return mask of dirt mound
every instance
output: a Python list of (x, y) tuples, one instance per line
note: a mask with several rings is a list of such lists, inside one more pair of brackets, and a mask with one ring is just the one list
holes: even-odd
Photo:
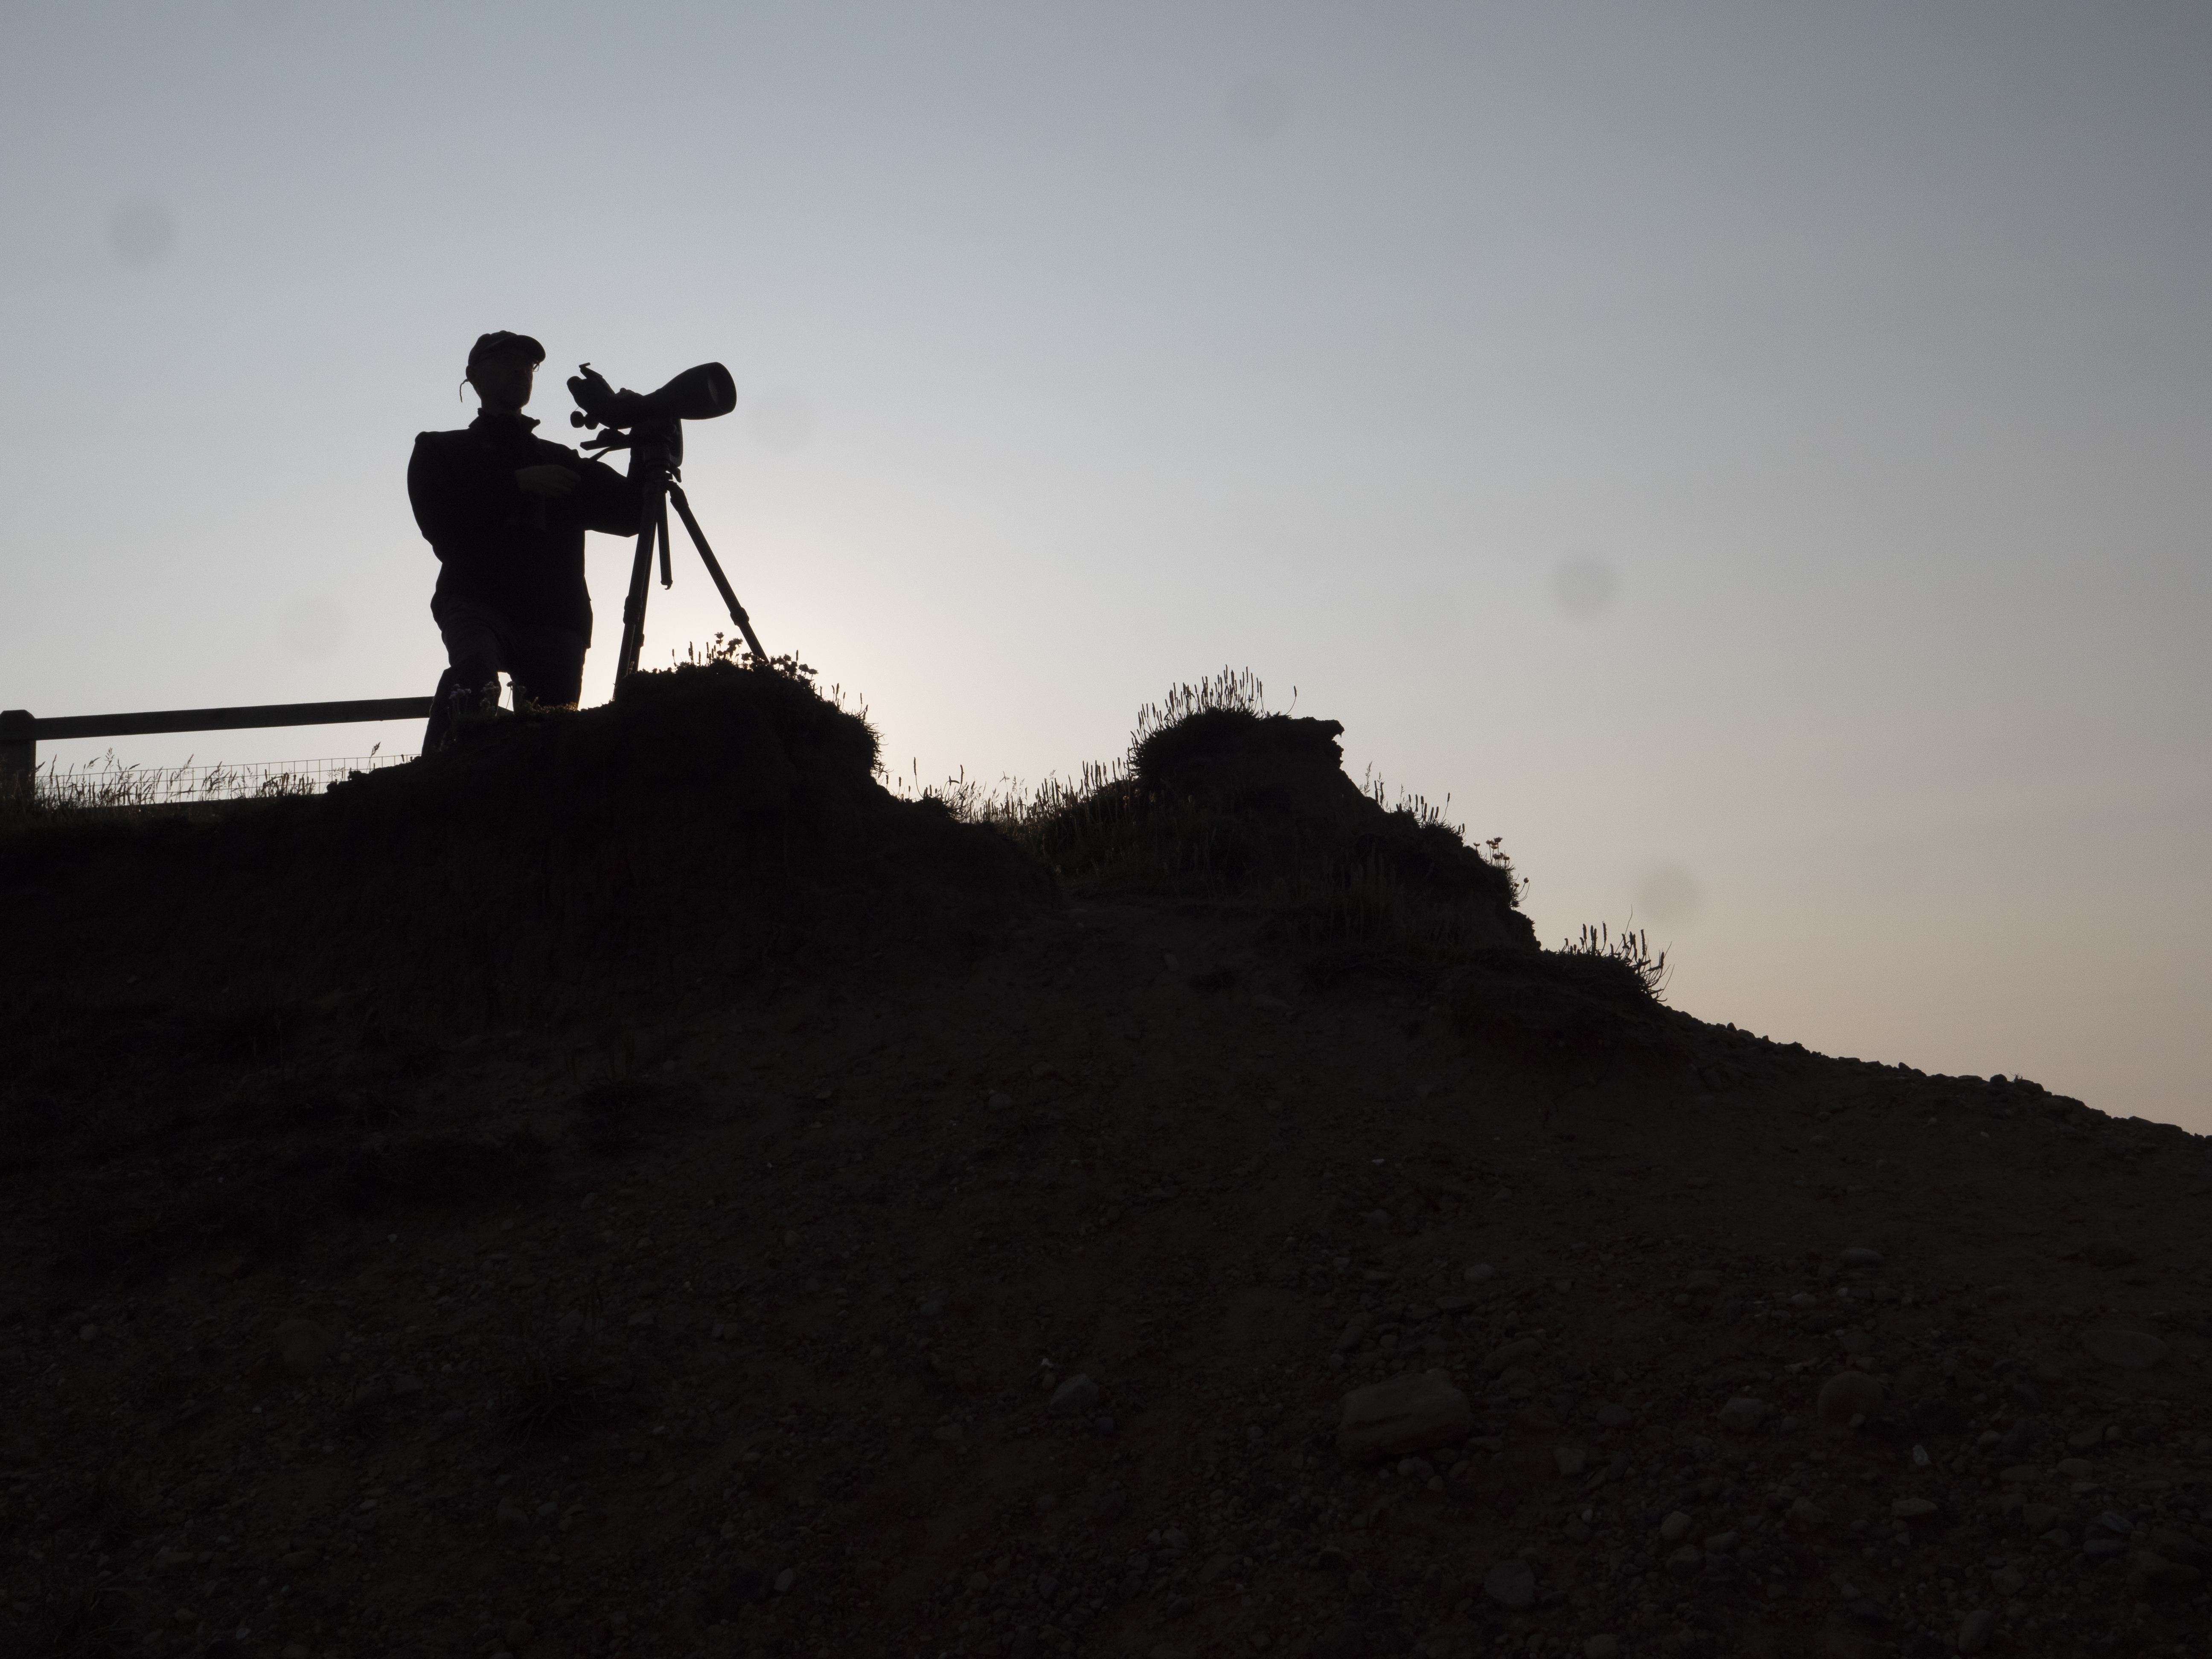
[(0, 855), (8, 972), (52, 993), (118, 986), (236, 1007), (336, 994), (371, 997), (392, 1018), (447, 1025), (545, 1022), (699, 991), (817, 952), (848, 960), (896, 943), (953, 951), (1050, 898), (1050, 879), (1002, 837), (888, 794), (874, 779), (875, 738), (865, 723), (787, 674), (719, 665), (632, 677), (613, 705), (582, 713), (500, 720), (447, 752), (343, 783), (324, 798), (249, 804), (211, 823), (99, 823), (17, 838)]
[(1533, 926), (1516, 908), (1519, 888), (1506, 860), (1468, 845), (1458, 830), (1417, 804), (1388, 810), (1343, 773), (1340, 723), (1233, 708), (1202, 708), (1146, 734), (1133, 745), (1127, 773), (1079, 794), (1023, 827), (1022, 838), (1079, 890), (1100, 896), (1234, 902), (1263, 914), (1291, 941), (1322, 948), (1311, 964), (1321, 977), (1388, 961), (1434, 969), (1472, 950), (1534, 951)]
[[(875, 789), (866, 732), (799, 689), (720, 673), (639, 681), (615, 709), (489, 733), (477, 750), (276, 811), (15, 844), (7, 854), (10, 990), (0, 1018), (0, 1632), (25, 1654), (558, 1659), (951, 1655), (981, 1659), (1887, 1654), (2194, 1650), (2212, 1617), (2212, 1276), (2201, 1222), (2212, 1155), (2180, 1130), (2114, 1121), (2020, 1079), (1952, 1079), (1815, 1054), (1665, 1010), (1621, 963), (1421, 932), (1487, 880), (1426, 832), (1345, 801), (1325, 726), (1233, 725), (1027, 826), (1062, 841), (1062, 889), (1006, 837)], [(1389, 856), (1394, 886), (1332, 945), (1294, 924)], [(210, 1007), (224, 977), (272, 994)]]

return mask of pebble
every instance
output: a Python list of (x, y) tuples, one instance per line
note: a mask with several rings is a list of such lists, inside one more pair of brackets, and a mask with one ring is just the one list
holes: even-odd
[(1677, 1510), (1667, 1515), (1659, 1527), (1659, 1535), (1662, 1542), (1671, 1545), (1679, 1543), (1686, 1534), (1692, 1524), (1691, 1517), (1685, 1512)]
[(313, 1322), (300, 1319), (285, 1322), (276, 1328), (275, 1338), (277, 1358), (285, 1369), (300, 1374), (313, 1370), (327, 1358), (336, 1345), (330, 1334)]
[(1738, 1534), (1731, 1530), (1711, 1535), (1703, 1540), (1703, 1547), (1707, 1556), (1728, 1554), (1733, 1552), (1740, 1540)]
[(1495, 1565), (1484, 1577), (1484, 1592), (1493, 1603), (1510, 1611), (1522, 1611), (1534, 1605), (1536, 1591), (1534, 1574), (1526, 1561), (1510, 1559)]
[(1891, 1507), (1893, 1517), (1900, 1519), (1911, 1519), (1936, 1513), (1939, 1507), (1938, 1504), (1925, 1498), (1912, 1498), (1895, 1500)]
[(1852, 1246), (1841, 1250), (1838, 1258), (1840, 1265), (1848, 1267), (1871, 1267), (1882, 1266), (1884, 1259), (1881, 1252), (1865, 1246)]
[(1692, 1293), (1706, 1293), (1717, 1292), (1721, 1287), (1721, 1276), (1716, 1272), (1705, 1270), (1690, 1272), (1685, 1281), (1685, 1290)]
[(1632, 1419), (1632, 1414), (1625, 1407), (1613, 1403), (1606, 1403), (1599, 1407), (1595, 1413), (1596, 1421), (1604, 1428), (1617, 1428), (1626, 1425)]
[(1363, 1312), (1353, 1315), (1346, 1326), (1337, 1342), (1336, 1352), (1340, 1353), (1347, 1352), (1356, 1348), (1370, 1329), (1372, 1322), (1370, 1314)]
[(1518, 1361), (1538, 1352), (1541, 1345), (1535, 1337), (1524, 1337), (1508, 1341), (1492, 1350), (1480, 1364), (1480, 1370), (1486, 1376), (1496, 1376), (1511, 1367)]
[(100, 1327), (95, 1323), (88, 1322), (82, 1327), (79, 1333), (80, 1340), (89, 1342), (96, 1339), (100, 1333)]
[(2082, 1337), (2083, 1346), (2093, 1357), (2103, 1362), (2128, 1369), (2145, 1369), (2155, 1364), (2166, 1352), (2166, 1343), (2146, 1333), (2112, 1328), (2086, 1331)]
[(1728, 1431), (1741, 1434), (1753, 1433), (1771, 1413), (1771, 1407), (1763, 1401), (1751, 1397), (1739, 1396), (1731, 1399), (1720, 1408), (1717, 1415), (1720, 1425)]
[(1854, 1418), (1870, 1418), (1881, 1413), (1886, 1397), (1881, 1384), (1868, 1374), (1853, 1370), (1843, 1371), (1831, 1377), (1823, 1386), (1817, 1399), (1816, 1413), (1821, 1422), (1832, 1426), (1847, 1426)]
[(1963, 1655), (1982, 1652), (1988, 1644), (1995, 1623), (1994, 1613), (1987, 1609), (1976, 1609), (1967, 1613), (1960, 1623), (1956, 1642), (1957, 1650)]
[(1696, 1545), (1685, 1544), (1668, 1555), (1665, 1568), (1670, 1575), (1679, 1577), (1694, 1577), (1704, 1569), (1704, 1557)]
[(1621, 1650), (1617, 1638), (1610, 1634), (1601, 1634), (1589, 1638), (1583, 1645), (1584, 1659), (1619, 1659)]
[(1587, 1466), (1587, 1452), (1583, 1448), (1562, 1446), (1554, 1449), (1553, 1456), (1559, 1475), (1568, 1478), (1577, 1477), (1583, 1474)]
[(2056, 1526), (2061, 1513), (2057, 1505), (2044, 1503), (2030, 1503), (2024, 1505), (2021, 1513), (2023, 1522), (2030, 1534), (2039, 1534)]
[(1343, 1397), (1343, 1413), (1336, 1438), (1339, 1452), (1348, 1457), (1396, 1457), (1462, 1441), (1474, 1428), (1471, 1407), (1465, 1395), (1451, 1385), (1446, 1372), (1434, 1370), (1396, 1378), (1351, 1391)]
[(1494, 1269), (1489, 1263), (1470, 1265), (1467, 1267), (1463, 1276), (1466, 1283), (1480, 1283), (1488, 1279), (1493, 1276)]
[(1053, 1393), (1048, 1408), (1054, 1413), (1087, 1413), (1098, 1403), (1102, 1394), (1099, 1385), (1085, 1374), (1077, 1374), (1062, 1382)]

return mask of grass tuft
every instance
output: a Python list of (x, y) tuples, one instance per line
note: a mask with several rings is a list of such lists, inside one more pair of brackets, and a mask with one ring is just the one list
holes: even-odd
[(1669, 975), (1666, 951), (1651, 955), (1644, 931), (1626, 928), (1620, 939), (1612, 939), (1604, 923), (1595, 927), (1584, 923), (1577, 939), (1563, 941), (1559, 953), (1594, 964), (1603, 963), (1608, 974), (1654, 1001), (1663, 1001), (1663, 990)]

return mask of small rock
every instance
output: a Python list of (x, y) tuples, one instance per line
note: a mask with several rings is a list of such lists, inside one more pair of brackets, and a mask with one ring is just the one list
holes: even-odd
[(1911, 1519), (1936, 1513), (1940, 1506), (1936, 1503), (1926, 1498), (1911, 1498), (1895, 1500), (1892, 1506), (1893, 1516), (1900, 1519)]
[(1485, 1595), (1497, 1605), (1510, 1611), (1522, 1611), (1534, 1605), (1536, 1591), (1534, 1574), (1526, 1561), (1510, 1559), (1495, 1565), (1484, 1577)]
[(2144, 1583), (2172, 1588), (2191, 1587), (2201, 1583), (2202, 1574), (2197, 1566), (2167, 1559), (2152, 1552), (2141, 1552), (2136, 1557), (2132, 1577)]
[(1452, 1386), (1445, 1372), (1433, 1370), (1419, 1375), (1403, 1376), (1352, 1391), (1346, 1395), (1336, 1442), (1340, 1453), (1348, 1457), (1397, 1457), (1463, 1440), (1473, 1427), (1472, 1410), (1465, 1395)]
[(1839, 1372), (1823, 1385), (1817, 1400), (1816, 1413), (1821, 1422), (1834, 1427), (1846, 1427), (1854, 1418), (1875, 1416), (1881, 1410), (1885, 1397), (1881, 1384), (1866, 1373), (1854, 1370)]
[(787, 1567), (777, 1574), (774, 1583), (774, 1590), (778, 1595), (790, 1593), (795, 1581), (795, 1569)]
[(2094, 1449), (2102, 1443), (2104, 1439), (2104, 1428), (2101, 1424), (2069, 1436), (2066, 1443), (2070, 1449), (2080, 1451)]
[(1867, 1246), (1847, 1247), (1838, 1254), (1838, 1262), (1842, 1267), (1865, 1268), (1882, 1266), (1884, 1259), (1881, 1252)]
[(1102, 1392), (1100, 1386), (1086, 1374), (1077, 1374), (1067, 1378), (1056, 1388), (1050, 1399), (1048, 1408), (1051, 1412), (1086, 1413), (1100, 1401)]
[(1559, 1474), (1562, 1477), (1572, 1478), (1582, 1475), (1587, 1468), (1587, 1452), (1583, 1448), (1562, 1446), (1554, 1449), (1553, 1457)]
[(1741, 1434), (1749, 1434), (1756, 1431), (1771, 1413), (1771, 1407), (1763, 1401), (1751, 1397), (1740, 1396), (1730, 1399), (1716, 1414), (1720, 1425), (1728, 1431)]
[(1791, 1519), (1802, 1526), (1812, 1528), (1825, 1524), (1828, 1518), (1826, 1512), (1808, 1498), (1801, 1497), (1793, 1501), (1789, 1512)]
[(1662, 1542), (1670, 1545), (1677, 1544), (1685, 1538), (1692, 1523), (1691, 1517), (1686, 1513), (1677, 1510), (1668, 1515), (1662, 1521), (1659, 1528), (1659, 1535)]
[(2070, 1480), (2087, 1480), (2094, 1473), (2094, 1465), (2087, 1459), (2070, 1457), (2059, 1461), (2054, 1467), (2054, 1474)]
[(1856, 1355), (1871, 1352), (1874, 1340), (1869, 1334), (1852, 1328), (1844, 1331), (1838, 1335), (1838, 1346), (1847, 1353)]
[(530, 1520), (527, 1510), (511, 1496), (501, 1498), (495, 1514), (495, 1518), (499, 1525), (507, 1528), (526, 1527)]
[(1988, 1609), (1976, 1609), (1967, 1613), (1960, 1623), (1956, 1642), (1957, 1650), (1962, 1654), (1979, 1653), (1986, 1648), (1994, 1626), (1995, 1614)]
[(1356, 1349), (1370, 1328), (1371, 1322), (1370, 1316), (1364, 1312), (1354, 1314), (1346, 1326), (1337, 1342), (1336, 1352), (1342, 1353)]
[(1489, 1263), (1470, 1265), (1466, 1268), (1463, 1277), (1465, 1283), (1480, 1283), (1492, 1278), (1495, 1270)]
[(1705, 1270), (1690, 1272), (1685, 1281), (1685, 1290), (1691, 1293), (1717, 1293), (1721, 1288), (1721, 1276), (1716, 1272)]
[(1632, 1413), (1625, 1407), (1614, 1403), (1606, 1403), (1599, 1407), (1595, 1413), (1595, 1419), (1601, 1427), (1618, 1428), (1626, 1425), (1632, 1419)]
[(1991, 1586), (2000, 1594), (2007, 1596), (2016, 1595), (2025, 1588), (2026, 1577), (2018, 1568), (2008, 1566), (1994, 1571), (1990, 1576)]
[(2021, 1514), (2027, 1530), (2032, 1534), (2039, 1534), (2049, 1530), (2057, 1523), (2061, 1512), (2058, 1506), (2045, 1503), (2028, 1503), (2022, 1507)]
[(1619, 1659), (1621, 1650), (1617, 1638), (1609, 1633), (1591, 1637), (1584, 1644), (1583, 1650), (1584, 1659)]
[(2093, 1538), (2085, 1540), (2082, 1547), (2082, 1555), (2092, 1559), (2106, 1559), (2116, 1557), (2124, 1553), (2127, 1547), (2124, 1540), (2107, 1538)]
[(286, 1370), (302, 1374), (313, 1370), (330, 1355), (336, 1345), (331, 1334), (313, 1322), (297, 1318), (277, 1325), (275, 1334), (276, 1353), (280, 1363)]
[(2106, 1242), (2090, 1246), (2084, 1252), (2084, 1258), (2093, 1266), (2103, 1268), (2115, 1268), (2135, 1265), (2140, 1259), (2133, 1249), (2117, 1243)]
[(2094, 1358), (2108, 1364), (2129, 1369), (2145, 1369), (2155, 1364), (2166, 1352), (2166, 1343), (2148, 1334), (2121, 1329), (2108, 1328), (2087, 1331), (2082, 1335), (2083, 1346)]
[(100, 1335), (100, 1327), (95, 1323), (88, 1322), (82, 1326), (78, 1334), (82, 1340), (88, 1342), (95, 1340)]
[(1731, 1530), (1708, 1536), (1703, 1542), (1704, 1552), (1710, 1556), (1732, 1553), (1740, 1540), (1738, 1534)]
[(1507, 1341), (1494, 1349), (1482, 1360), (1479, 1368), (1485, 1376), (1496, 1376), (1515, 1365), (1516, 1362), (1534, 1355), (1540, 1350), (1540, 1342), (1535, 1337), (1523, 1337)]
[(992, 1091), (988, 1097), (987, 1105), (991, 1109), (1002, 1110), (1012, 1107), (1013, 1103), (1012, 1097), (1002, 1091)]
[(2203, 1565), (2212, 1553), (2206, 1545), (2188, 1534), (2170, 1528), (2152, 1528), (2149, 1532), (2149, 1542), (2152, 1549), (2167, 1559), (2190, 1565)]
[(1703, 1554), (1696, 1545), (1686, 1544), (1670, 1553), (1665, 1564), (1667, 1571), (1674, 1577), (1685, 1578), (1695, 1576), (1704, 1570)]

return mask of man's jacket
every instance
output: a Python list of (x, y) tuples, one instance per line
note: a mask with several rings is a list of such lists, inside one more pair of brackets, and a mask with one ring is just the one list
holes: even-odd
[[(442, 563), (431, 607), (436, 617), (447, 599), (465, 598), (492, 606), (514, 622), (566, 627), (590, 638), (592, 613), (585, 574), (585, 531), (635, 536), (639, 527), (641, 493), (637, 483), (603, 463), (532, 434), (537, 422), (529, 417), (482, 415), (467, 429), (418, 434), (408, 471), (409, 493), (417, 524)], [(550, 463), (579, 474), (579, 487), (561, 501), (523, 494), (514, 478), (518, 469)]]

